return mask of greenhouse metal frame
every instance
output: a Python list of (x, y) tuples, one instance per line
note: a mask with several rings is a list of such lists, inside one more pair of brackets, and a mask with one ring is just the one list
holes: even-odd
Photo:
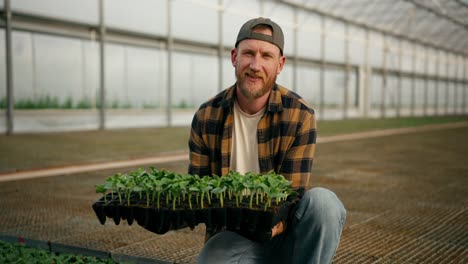
[[(193, 114), (200, 103), (234, 83), (233, 71), (229, 68), (231, 43), (241, 23), (252, 17), (267, 16), (278, 22), (285, 32), (287, 64), (277, 81), (303, 96), (316, 109), (318, 119), (375, 118), (409, 116), (464, 115), (468, 112), (467, 98), (468, 48), (468, 3), (463, 0), (400, 0), (396, 1), (374, 0), (345, 0), (321, 1), (317, 0), (247, 1), (219, 0), (185, 0), (141, 1), (154, 7), (155, 15), (161, 20), (147, 30), (108, 23), (108, 17), (119, 17), (108, 10), (119, 10), (133, 19), (138, 19), (138, 15), (131, 15), (130, 9), (140, 11), (143, 17), (153, 18), (150, 11), (140, 10), (128, 1), (87, 0), (82, 2), (94, 11), (91, 19), (72, 18), (56, 15), (60, 1), (48, 0), (49, 9), (33, 8), (30, 0), (4, 0), (1, 7), (0, 32), (4, 30), (4, 51), (0, 67), (5, 71), (0, 88), (0, 99), (2, 103), (0, 131), (10, 134), (17, 132), (98, 129), (128, 127), (189, 125)], [(55, 43), (55, 38), (60, 38), (60, 42), (76, 45), (81, 61), (76, 67), (65, 64), (51, 67), (81, 69), (81, 75), (72, 80), (51, 81), (55, 75), (47, 71), (48, 63), (37, 61), (48, 57), (47, 49), (38, 43)], [(22, 100), (26, 102), (32, 94), (41, 94), (39, 87), (50, 85), (64, 86), (69, 83), (70, 98), (76, 97), (76, 87), (92, 91), (82, 97), (91, 98), (92, 103), (84, 102), (81, 107), (75, 102), (68, 102), (70, 108), (80, 108), (76, 113), (59, 105), (67, 105), (67, 98), (61, 97), (53, 107), (58, 111), (49, 111), (47, 105), (40, 109), (17, 104)], [(208, 22), (208, 32), (193, 32), (192, 24)], [(22, 46), (24, 50), (30, 49), (32, 55), (16, 56)], [(123, 103), (112, 103), (111, 96), (128, 99)], [(155, 91), (159, 99), (151, 100), (152, 96), (144, 91)], [(35, 125), (27, 126), (31, 120), (42, 120)], [(30, 71), (15, 65), (31, 65)], [(140, 93), (128, 90), (143, 86)], [(122, 60), (112, 59), (120, 52)], [(140, 94), (140, 99), (131, 98), (136, 93)], [(61, 120), (58, 125), (49, 120)], [(50, 75), (47, 80), (40, 74)], [(114, 70), (117, 64), (123, 69)], [(118, 91), (114, 86), (125, 87)], [(62, 73), (65, 80), (68, 73)]]

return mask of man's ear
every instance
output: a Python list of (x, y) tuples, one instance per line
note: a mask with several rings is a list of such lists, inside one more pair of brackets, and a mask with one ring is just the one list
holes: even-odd
[(236, 48), (235, 48), (234, 47), (231, 51), (231, 61), (233, 66), (236, 67), (237, 50)]
[(279, 59), (279, 66), (277, 70), (277, 75), (280, 74), (280, 73), (282, 70), (284, 66), (286, 59), (286, 57), (285, 56), (281, 56)]

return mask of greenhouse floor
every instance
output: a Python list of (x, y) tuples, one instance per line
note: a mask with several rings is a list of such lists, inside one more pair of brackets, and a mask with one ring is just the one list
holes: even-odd
[[(468, 123), (452, 127), (444, 126), (411, 131), (395, 130), (389, 133), (330, 138), (319, 141), (314, 166), (313, 186), (322, 186), (335, 192), (347, 208), (348, 215), (334, 263), (468, 263), (468, 136)], [(94, 185), (102, 183), (105, 178), (117, 172), (133, 170), (134, 166), (130, 167), (68, 173), (53, 176), (0, 182), (0, 223), (0, 240), (18, 242), (56, 252), (77, 253), (102, 257), (110, 257), (117, 261), (136, 263), (193, 263), (202, 247), (204, 238), (204, 225), (199, 225), (193, 230), (186, 229), (158, 235), (145, 230), (135, 223), (130, 226), (123, 222), (116, 226), (110, 218), (104, 225), (100, 224), (90, 205), (100, 197), (94, 191)], [(187, 160), (175, 161), (149, 165), (179, 172), (186, 172)]]

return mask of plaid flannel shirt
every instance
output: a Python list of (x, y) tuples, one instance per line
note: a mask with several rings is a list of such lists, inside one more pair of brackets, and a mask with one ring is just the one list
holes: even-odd
[[(270, 94), (266, 111), (259, 121), (257, 131), (260, 172), (264, 174), (273, 171), (292, 181), (292, 187), (309, 187), (312, 165), (314, 157), (316, 138), (316, 122), (314, 110), (298, 95), (279, 85), (275, 85)], [(233, 101), (235, 97), (236, 84), (220, 93), (200, 106), (193, 118), (189, 142), (190, 155), (189, 174), (206, 175), (225, 175), (229, 172), (232, 143), (233, 115)]]

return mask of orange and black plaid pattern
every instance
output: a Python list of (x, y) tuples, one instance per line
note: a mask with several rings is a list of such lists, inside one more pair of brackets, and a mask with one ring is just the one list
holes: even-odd
[[(279, 85), (275, 85), (271, 92), (266, 110), (259, 122), (257, 133), (259, 152), (259, 162), (261, 173), (268, 173), (272, 170), (292, 181), (294, 187), (304, 186), (309, 187), (312, 165), (315, 151), (316, 135), (316, 122), (314, 110), (297, 94)], [(233, 113), (233, 101), (235, 97), (235, 85), (223, 91), (200, 106), (193, 118), (189, 142), (190, 155), (189, 174), (206, 175), (224, 175), (229, 172), (232, 143)]]

